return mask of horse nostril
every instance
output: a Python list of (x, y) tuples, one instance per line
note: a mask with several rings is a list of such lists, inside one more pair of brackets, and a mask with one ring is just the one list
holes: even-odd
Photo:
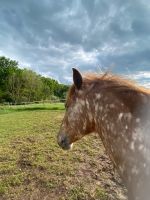
[(68, 141), (66, 137), (65, 137), (61, 139), (61, 144), (63, 145), (67, 145)]
[(62, 135), (58, 137), (58, 142), (59, 146), (60, 146), (65, 150), (66, 150), (70, 149), (71, 145), (70, 146), (69, 140), (67, 136)]
[(58, 143), (60, 146), (66, 143), (66, 136), (62, 135), (59, 135), (58, 138)]

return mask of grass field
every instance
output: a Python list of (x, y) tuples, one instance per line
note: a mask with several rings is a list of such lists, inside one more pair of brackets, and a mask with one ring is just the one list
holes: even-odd
[(43, 104), (20, 106), (1, 106), (0, 109), (0, 199), (2, 200), (6, 199), (21, 200), (72, 200), (109, 200), (125, 199), (123, 194), (125, 190), (120, 182), (120, 180), (116, 173), (113, 171), (113, 167), (104, 151), (101, 141), (97, 135), (92, 135), (84, 138), (75, 144), (73, 150), (69, 151), (64, 151), (57, 146), (56, 136), (62, 119), (64, 114), (64, 105), (60, 103), (55, 104)]

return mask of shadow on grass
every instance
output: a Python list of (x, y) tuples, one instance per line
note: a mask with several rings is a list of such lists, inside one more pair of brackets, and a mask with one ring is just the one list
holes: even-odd
[(14, 109), (14, 111), (28, 111), (41, 110), (64, 110), (64, 108), (56, 107), (28, 107), (26, 108), (22, 108)]

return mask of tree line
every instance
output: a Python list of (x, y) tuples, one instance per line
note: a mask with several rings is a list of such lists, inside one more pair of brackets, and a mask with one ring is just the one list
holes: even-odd
[(17, 104), (19, 104), (23, 102), (29, 102), (45, 100), (55, 100), (64, 99), (69, 86), (68, 85), (60, 84), (55, 80), (51, 78), (44, 77), (31, 70), (24, 68), (25, 69), (20, 69), (17, 61), (13, 60), (10, 59), (3, 56), (0, 56), (0, 103), (7, 102)]

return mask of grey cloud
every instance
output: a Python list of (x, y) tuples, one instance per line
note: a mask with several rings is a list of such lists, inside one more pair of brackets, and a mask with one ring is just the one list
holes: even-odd
[(150, 52), (149, 44), (150, 40), (150, 24), (149, 20), (150, 16), (150, 8), (147, 0), (135, 0), (131, 1), (113, 0), (75, 0), (77, 1), (69, 0), (47, 0), (39, 1), (31, 0), (21, 1), (13, 0), (15, 1), (1, 0), (0, 15), (0, 53), (2, 54), (18, 60), (21, 65), (30, 67), (38, 72), (47, 76), (52, 76), (60, 81), (65, 82), (70, 79), (72, 67), (77, 66), (83, 71), (96, 71), (98, 66), (109, 67), (114, 66), (114, 71), (120, 73), (125, 73), (128, 67), (133, 74), (133, 71), (148, 70), (150, 62), (149, 54)]

